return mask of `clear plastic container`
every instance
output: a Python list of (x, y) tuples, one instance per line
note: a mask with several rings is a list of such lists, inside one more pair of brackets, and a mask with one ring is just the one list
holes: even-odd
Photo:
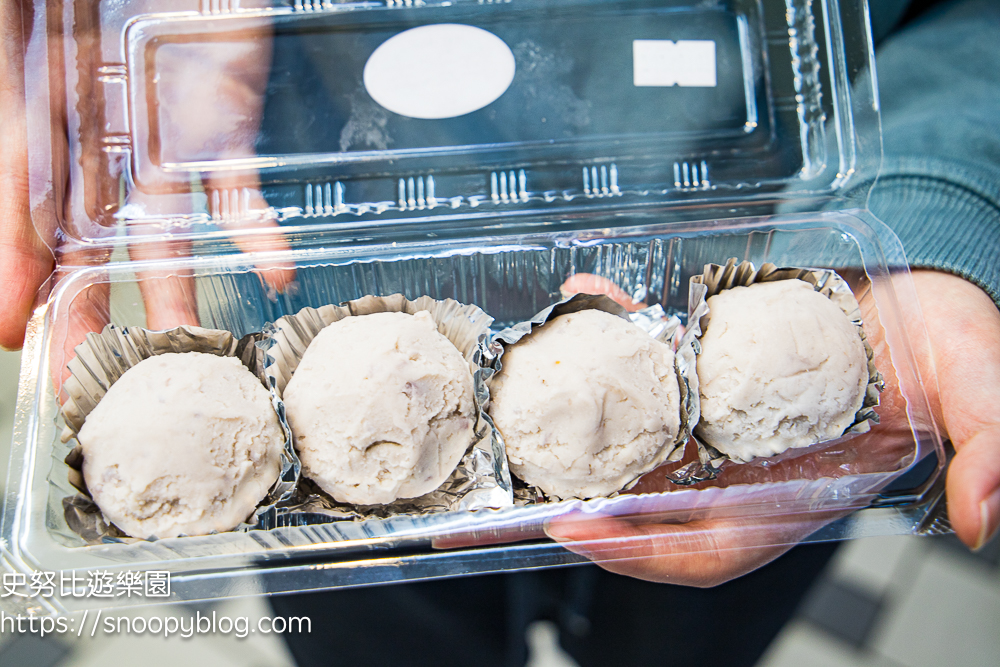
[[(881, 154), (866, 7), (857, 2), (527, 0), (523, 2), (364, 2), (189, 0), (78, 4), (37, 1), (30, 22), (26, 74), (33, 202), (55, 201), (56, 207), (37, 207), (36, 224), (46, 238), (60, 238), (63, 277), (31, 320), (25, 346), (11, 464), (0, 533), (4, 566), (12, 571), (169, 570), (172, 600), (200, 600), (263, 592), (290, 592), (566, 564), (582, 560), (546, 538), (542, 526), (555, 515), (579, 509), (650, 523), (752, 517), (742, 530), (758, 545), (942, 529), (944, 452), (912, 355), (923, 334), (903, 326), (917, 306), (899, 241), (863, 207)], [(618, 497), (484, 510), (273, 527), (197, 537), (87, 544), (66, 522), (61, 503), (77, 492), (68, 482), (56, 385), (76, 343), (105, 324), (159, 328), (195, 323), (244, 335), (297, 310), (372, 295), (448, 297), (479, 306), (496, 319), (495, 329), (527, 319), (559, 298), (564, 279), (584, 271), (608, 278), (636, 299), (684, 317), (689, 277), (731, 257), (781, 265), (835, 268), (852, 284), (887, 388), (878, 409), (882, 420), (869, 434), (724, 468), (717, 479), (691, 487), (676, 487), (658, 468)], [(31, 602), (57, 610), (152, 601), (68, 596)]]

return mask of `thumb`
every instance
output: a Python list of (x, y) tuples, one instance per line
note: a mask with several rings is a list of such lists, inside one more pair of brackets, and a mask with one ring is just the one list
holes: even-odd
[(947, 476), (948, 511), (953, 528), (961, 540), (971, 548), (981, 547), (1000, 526), (1000, 413), (996, 410), (1000, 402), (1000, 312), (987, 294), (973, 284), (953, 275), (934, 272), (915, 272), (914, 278), (926, 322), (939, 388), (943, 424), (956, 451)]
[(987, 543), (1000, 525), (1000, 425), (981, 431), (964, 442), (950, 465), (947, 478), (948, 512), (954, 529), (962, 541), (971, 548), (978, 549)]

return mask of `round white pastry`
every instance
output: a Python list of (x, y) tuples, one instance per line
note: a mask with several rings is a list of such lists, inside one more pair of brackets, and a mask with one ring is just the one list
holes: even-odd
[(430, 313), (423, 311), (413, 315), (393, 311), (345, 318), (327, 326), (311, 342), (282, 395), (296, 446), (306, 475), (339, 502), (365, 505), (389, 503), (399, 498), (419, 497), (437, 488), (449, 477), (473, 439), (476, 419), (471, 369), (457, 348), (438, 331)]
[(680, 430), (679, 390), (672, 350), (627, 320), (602, 311), (586, 310), (556, 317), (504, 351), (501, 371), (491, 385), (491, 415), (504, 438), (512, 471), (527, 482), (558, 498), (603, 496), (619, 490), (634, 479), (659, 465), (671, 450)]
[(837, 305), (804, 281), (793, 279), (730, 288), (708, 299), (709, 313), (697, 363), (702, 416), (695, 432), (707, 443), (736, 460), (747, 461), (758, 456), (770, 456), (794, 447), (803, 447), (840, 437), (853, 421), (863, 402), (868, 381), (867, 356), (857, 328)]
[(83, 473), (89, 492), (106, 517), (128, 535), (145, 538), (205, 534), (233, 529), (250, 515), (278, 477), (285, 438), (267, 391), (238, 359), (202, 353), (167, 353), (145, 359), (121, 375), (89, 415), (77, 436), (83, 451)]

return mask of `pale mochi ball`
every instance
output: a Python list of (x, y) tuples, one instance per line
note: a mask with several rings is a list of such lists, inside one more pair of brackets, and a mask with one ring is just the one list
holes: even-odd
[(866, 352), (858, 330), (839, 306), (804, 281), (793, 279), (730, 288), (708, 299), (709, 314), (697, 362), (702, 416), (695, 432), (703, 441), (734, 459), (745, 462), (759, 456), (772, 456), (791, 448), (807, 446), (840, 437), (854, 421), (864, 399), (868, 377)]
[(250, 516), (280, 474), (280, 456), (285, 439), (267, 389), (238, 359), (201, 353), (167, 353), (145, 359), (124, 373), (87, 417), (78, 437), (83, 453), (83, 473), (89, 492), (106, 517), (128, 535), (142, 538), (205, 534), (233, 529)]
[(282, 395), (304, 473), (337, 501), (363, 505), (386, 504), (400, 498), (418, 497), (436, 489), (449, 477), (473, 440), (476, 417), (471, 369), (457, 348), (438, 331), (431, 315), (424, 310), (414, 315), (390, 312), (348, 317), (328, 325), (312, 340)]
[(672, 350), (627, 320), (602, 311), (586, 310), (556, 317), (504, 351), (502, 369), (491, 386), (491, 415), (504, 438), (512, 471), (524, 481), (557, 498), (605, 496), (621, 489), (628, 483), (662, 463), (671, 450), (680, 430), (679, 390)]

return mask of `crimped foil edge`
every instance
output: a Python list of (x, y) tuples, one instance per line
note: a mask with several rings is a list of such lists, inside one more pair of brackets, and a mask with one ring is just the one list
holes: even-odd
[[(290, 498), (297, 482), (301, 466), (292, 444), (291, 432), (285, 417), (284, 405), (263, 374), (264, 351), (272, 344), (263, 333), (251, 333), (238, 340), (230, 331), (184, 325), (170, 330), (155, 331), (137, 327), (120, 327), (109, 323), (101, 333), (89, 333), (84, 342), (75, 348), (76, 355), (67, 365), (70, 374), (63, 386), (69, 398), (60, 410), (66, 425), (61, 437), (63, 444), (75, 438), (87, 417), (111, 387), (126, 371), (147, 358), (166, 353), (201, 352), (239, 359), (248, 370), (256, 376), (267, 389), (285, 439), (280, 456), (281, 467), (278, 477), (251, 516), (232, 531), (246, 531), (270, 522), (276, 506)], [(79, 496), (62, 498), (62, 511), (69, 527), (90, 544), (141, 539), (129, 537), (105, 518), (87, 490), (82, 473), (83, 460), (82, 449), (78, 443), (65, 458), (70, 483), (80, 492)]]
[[(884, 390), (884, 380), (874, 363), (874, 351), (867, 339), (858, 302), (847, 282), (833, 270), (796, 267), (778, 267), (771, 263), (764, 263), (758, 270), (751, 261), (738, 262), (737, 258), (730, 258), (725, 265), (706, 264), (701, 275), (692, 276), (689, 284), (688, 327), (680, 347), (688, 345), (695, 355), (689, 362), (694, 370), (696, 366), (696, 354), (700, 353), (701, 321), (709, 311), (707, 299), (727, 289), (759, 283), (796, 279), (809, 283), (818, 292), (826, 296), (838, 306), (855, 326), (864, 346), (867, 359), (868, 381), (863, 402), (852, 423), (841, 435), (831, 441), (868, 432), (872, 423), (878, 424), (879, 417), (875, 410), (879, 403), (879, 393)], [(697, 419), (692, 422), (692, 438), (698, 446), (699, 461), (673, 473), (670, 480), (680, 484), (690, 484), (714, 478), (722, 464), (729, 459), (739, 464), (748, 462), (722, 453), (700, 440), (694, 432), (700, 418), (700, 395), (695, 385), (693, 401), (697, 404)], [(823, 443), (814, 443), (800, 448), (804, 449)]]
[[(506, 346), (515, 344), (538, 327), (561, 315), (592, 309), (609, 313), (632, 322), (648, 333), (656, 340), (672, 347), (676, 341), (681, 322), (676, 316), (667, 317), (661, 306), (656, 305), (631, 313), (608, 296), (577, 293), (563, 299), (543, 309), (527, 320), (515, 324), (500, 331), (493, 336), (488, 347), (488, 352), (492, 359), (492, 367), (496, 374), (502, 369), (502, 357)], [(643, 475), (664, 464), (678, 461), (683, 457), (686, 442), (690, 436), (689, 415), (692, 379), (688, 373), (689, 366), (683, 369), (677, 363), (675, 354), (675, 367), (680, 393), (680, 428), (677, 437), (670, 447), (665, 447), (650, 463), (645, 470), (626, 483), (621, 489), (606, 497), (613, 497), (633, 487)], [(544, 502), (556, 502), (564, 500), (551, 495), (514, 477), (514, 501), (520, 505)], [(498, 438), (503, 437), (498, 428)]]
[(427, 310), (436, 323), (438, 330), (459, 349), (473, 373), (475, 406), (477, 415), (474, 438), (455, 470), (436, 490), (417, 498), (399, 499), (389, 504), (364, 506), (337, 502), (304, 476), (293, 498), (278, 509), (275, 525), (305, 525), (344, 519), (383, 518), (403, 514), (415, 515), (453, 510), (498, 509), (512, 505), (511, 481), (503, 444), (484, 409), (489, 400), (488, 378), (495, 372), (489, 365), (486, 344), (493, 318), (477, 306), (464, 304), (452, 299), (436, 300), (424, 295), (412, 301), (400, 293), (384, 297), (367, 296), (337, 305), (304, 308), (297, 313), (280, 318), (269, 335), (273, 343), (266, 353), (265, 373), (271, 386), (281, 395), (312, 340), (325, 327), (344, 318), (382, 312), (401, 312), (412, 314)]

